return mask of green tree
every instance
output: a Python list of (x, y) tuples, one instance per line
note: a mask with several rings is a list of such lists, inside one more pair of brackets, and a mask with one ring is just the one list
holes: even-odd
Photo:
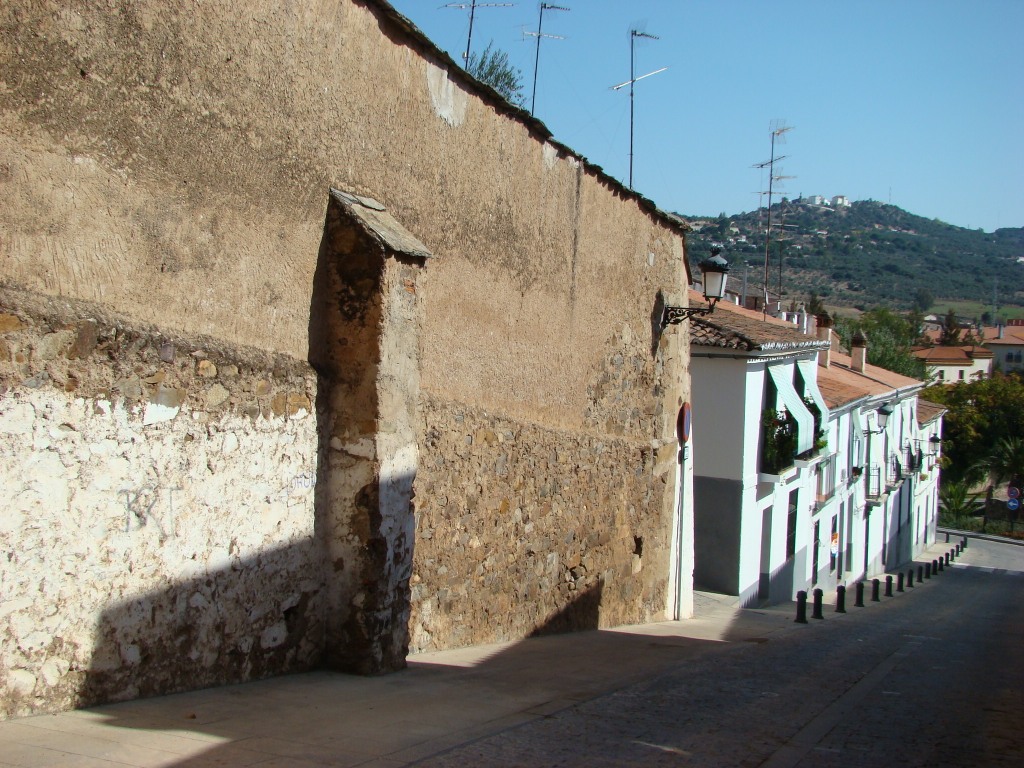
[(914, 297), (914, 308), (922, 313), (926, 313), (934, 303), (935, 299), (931, 291), (923, 287), (921, 287), (916, 290)]
[(827, 312), (824, 303), (817, 292), (811, 292), (806, 305), (806, 309), (809, 315), (820, 316), (828, 313)]
[(940, 334), (939, 343), (940, 346), (957, 346), (960, 342), (960, 337), (961, 329), (954, 310), (951, 308), (945, 316)]
[(862, 331), (868, 340), (868, 363), (914, 378), (923, 380), (927, 377), (923, 361), (911, 355), (911, 348), (916, 340), (917, 332), (906, 318), (890, 310), (882, 308), (869, 311), (857, 318), (837, 318), (836, 328), (845, 346), (849, 347), (851, 339), (857, 330)]
[(508, 101), (521, 107), (525, 101), (521, 70), (511, 65), (507, 52), (494, 48), (491, 40), (481, 54), (471, 53), (467, 62), (466, 71), (482, 82), (490, 86)]
[(948, 409), (943, 422), (944, 479), (976, 483), (984, 480), (983, 461), (1002, 440), (1024, 437), (1024, 380), (1014, 375), (997, 374), (990, 378), (958, 383), (952, 386), (938, 385), (925, 389), (920, 396), (940, 404)]

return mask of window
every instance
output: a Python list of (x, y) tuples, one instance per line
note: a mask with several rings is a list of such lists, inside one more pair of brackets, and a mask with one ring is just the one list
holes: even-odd
[(787, 524), (787, 533), (786, 556), (787, 560), (795, 556), (796, 534), (797, 520), (798, 498), (799, 494), (798, 490), (792, 490), (789, 495), (788, 515)]
[(941, 380), (945, 380), (945, 372), (943, 369), (939, 369), (938, 374), (938, 378), (941, 382)]
[(838, 534), (838, 517), (834, 515), (831, 520), (830, 553), (830, 573), (835, 572), (837, 565), (839, 535)]
[(813, 552), (812, 585), (816, 585), (818, 582), (819, 561), (820, 543), (820, 521), (815, 521), (814, 525)]
[(964, 370), (961, 369), (958, 373), (959, 373), (959, 378), (960, 380), (964, 380), (965, 376), (965, 374)]

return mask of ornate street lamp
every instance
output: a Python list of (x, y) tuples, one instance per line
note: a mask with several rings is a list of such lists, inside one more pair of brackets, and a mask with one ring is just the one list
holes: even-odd
[(890, 403), (884, 403), (877, 411), (877, 421), (880, 430), (884, 430), (887, 424), (889, 418), (892, 414), (894, 410)]
[(877, 409), (876, 414), (878, 429), (874, 430), (869, 429), (865, 430), (867, 434), (880, 434), (884, 432), (889, 418), (894, 411), (891, 403), (885, 403)]
[(712, 313), (717, 302), (724, 297), (729, 267), (728, 262), (720, 255), (721, 249), (716, 247), (711, 249), (711, 256), (703, 261), (698, 265), (702, 273), (702, 280), (704, 297), (709, 302), (708, 306), (689, 307), (665, 306), (661, 320), (661, 328), (665, 329), (668, 325), (678, 324), (691, 318), (695, 315), (704, 315)]

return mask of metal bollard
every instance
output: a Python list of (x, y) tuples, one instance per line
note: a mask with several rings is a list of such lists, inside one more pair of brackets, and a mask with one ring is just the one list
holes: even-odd
[(819, 587), (813, 590), (813, 601), (812, 618), (824, 620), (823, 609), (823, 592)]
[(962, 540), (963, 549), (966, 549), (968, 546), (968, 537), (963, 537)]
[(886, 578), (885, 597), (893, 597), (893, 579), (891, 575), (887, 575)]
[(940, 569), (939, 566), (939, 562), (933, 558), (932, 565), (932, 576), (937, 575)]
[(950, 541), (950, 534), (951, 533), (947, 532), (945, 534), (945, 543), (949, 543)]
[(945, 558), (945, 565), (948, 566), (950, 565), (951, 556), (950, 553), (946, 553)]
[(919, 578), (919, 582), (922, 581), (922, 573), (925, 578), (931, 579), (931, 566), (926, 564), (925, 566), (918, 566)]
[(806, 610), (807, 596), (806, 591), (798, 591), (797, 596), (797, 614), (795, 619), (795, 623), (802, 623), (807, 624)]
[(857, 581), (855, 589), (855, 607), (864, 607), (864, 581)]
[(962, 545), (958, 542), (955, 549), (956, 555), (958, 558), (962, 552)]
[(879, 593), (880, 594), (880, 580), (876, 578), (872, 580), (872, 594), (871, 601), (876, 602), (880, 601)]
[(900, 571), (897, 576), (897, 583), (896, 592), (904, 592), (904, 574)]
[(944, 569), (944, 562), (942, 558), (939, 558), (937, 562), (938, 562), (938, 571), (943, 571)]
[(846, 593), (846, 587), (840, 584), (837, 588), (835, 613), (846, 613), (845, 603)]
[(912, 567), (907, 573), (907, 588), (914, 588), (914, 572)]

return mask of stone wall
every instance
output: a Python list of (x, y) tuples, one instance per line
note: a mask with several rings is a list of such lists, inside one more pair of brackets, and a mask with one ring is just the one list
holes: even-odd
[[(232, 679), (307, 665), (324, 650), (335, 665), (372, 673), (401, 665), (409, 632), (415, 648), (438, 648), (562, 627), (593, 626), (657, 617), (665, 607), (676, 500), (674, 422), (688, 391), (685, 328), (657, 329), (657, 298), (685, 303), (685, 226), (553, 139), (545, 126), (477, 83), (383, 2), (362, 0), (257, 5), (239, 0), (186, 5), (147, 0), (102, 6), (82, 0), (11, 0), (0, 7), (0, 279), (11, 298), (0, 334), (5, 369), (1, 421), (29, 431), (6, 439), (6, 482), (20, 494), (25, 467), (79, 441), (111, 446), (112, 477), (140, 480), (138, 487), (113, 483), (100, 503), (75, 506), (93, 488), (89, 466), (2, 523), (7, 547), (56, 537), (69, 518), (97, 531), (182, 500), (210, 551), (179, 553), (148, 570), (123, 557), (86, 582), (96, 598), (78, 614), (82, 626), (99, 626), (112, 609), (126, 628), (155, 600), (175, 619), (153, 619), (201, 662), (187, 680), (158, 669), (140, 676), (135, 650), (104, 666), (101, 689), (112, 697), (211, 683), (215, 667)], [(371, 276), (338, 270), (339, 285), (327, 286), (324, 269), (336, 255), (365, 257), (330, 232), (331, 188), (369, 198), (437, 257), (420, 270), (384, 248)], [(40, 673), (49, 655), (3, 661), (16, 708), (75, 703)], [(315, 349), (333, 299), (352, 295), (374, 312), (362, 329), (336, 324), (331, 339), (349, 360), (331, 372)], [(247, 610), (247, 591), (267, 596), (248, 639), (214, 646), (207, 628)], [(210, 578), (219, 595), (202, 619), (170, 610), (189, 603), (201, 578)], [(80, 539), (53, 538), (52, 562), (93, 562), (106, 543), (80, 553)], [(219, 568), (217, 578), (200, 575), (196, 563), (238, 561), (276, 575), (257, 590), (247, 568)], [(24, 606), (3, 615), (25, 630), (40, 618)], [(67, 664), (88, 667), (89, 643), (80, 639)], [(59, 594), (31, 609), (61, 615)], [(155, 522), (121, 533), (160, 537)], [(68, 682), (84, 702), (100, 688)], [(478, 562), (474, 539), (487, 543), (489, 565)], [(463, 550), (434, 551), (433, 534)], [(34, 595), (31, 580), (22, 580), (15, 600)], [(502, 580), (485, 571), (503, 560)]]
[(591, 405), (584, 418), (589, 428), (570, 430), (516, 419), (427, 395), (423, 409), (425, 426), (416, 489), (416, 543), (412, 581), (411, 649), (415, 652), (442, 647), (510, 640), (541, 632), (598, 628), (663, 618), (667, 600), (677, 444), (673, 441), (650, 440), (650, 425), (661, 417), (662, 361), (625, 327), (609, 340), (604, 365), (588, 390)]
[(590, 629), (662, 619), (666, 604), (670, 521), (651, 509), (675, 480), (671, 472), (655, 473), (657, 455), (651, 445), (610, 436), (562, 432), (431, 399), (425, 408), (427, 426), (417, 487), (416, 542), (412, 588), (411, 651), (416, 652), (450, 646), (506, 641), (544, 632)]
[(231, 348), (208, 339), (161, 334), (78, 304), (7, 293), (0, 296), (0, 596), (0, 673), (7, 691), (0, 699), (0, 717), (247, 679), (310, 667), (319, 662), (322, 648), (322, 557), (315, 538), (313, 511), (318, 437), (311, 407), (317, 380), (306, 364), (281, 356)]

